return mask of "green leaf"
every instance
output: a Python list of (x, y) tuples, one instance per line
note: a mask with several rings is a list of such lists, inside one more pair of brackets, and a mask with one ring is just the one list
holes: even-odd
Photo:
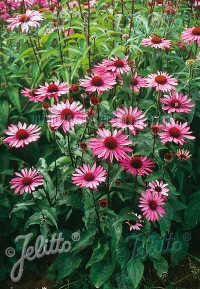
[(163, 274), (167, 273), (168, 271), (168, 264), (166, 260), (166, 259), (161, 256), (160, 255), (159, 259), (153, 259), (153, 263), (155, 270), (156, 268), (157, 274), (160, 278), (161, 278)]
[(86, 266), (86, 268), (87, 268), (93, 264), (102, 260), (106, 254), (109, 249), (108, 243), (102, 244), (101, 245), (98, 241), (98, 244), (96, 248), (95, 247), (92, 255), (89, 261)]
[(143, 276), (144, 271), (144, 267), (143, 262), (139, 259), (132, 259), (128, 262), (127, 269), (128, 275), (131, 280), (132, 284), (133, 284), (134, 288), (137, 288)]
[[(174, 237), (174, 240), (172, 244), (171, 251), (171, 260), (173, 265), (176, 266), (180, 263), (179, 262), (183, 260), (187, 254), (189, 246), (189, 242), (188, 242), (190, 239), (191, 238), (190, 233), (186, 232), (184, 233), (180, 231), (177, 231)], [(187, 236), (187, 240), (186, 238)]]
[(7, 90), (9, 99), (14, 106), (18, 111), (19, 112), (21, 112), (21, 106), (19, 96), (18, 88), (16, 87), (11, 87), (13, 88), (8, 88)]
[(165, 207), (165, 213), (162, 218), (160, 218), (159, 217), (158, 222), (160, 225), (161, 236), (164, 236), (166, 232), (169, 232), (171, 224), (171, 220), (173, 216), (173, 211), (172, 207), (168, 204), (166, 202)]
[(93, 242), (94, 237), (96, 233), (97, 229), (96, 227), (91, 227), (87, 230), (89, 231), (84, 232), (82, 236), (81, 234), (80, 240), (77, 242), (76, 243), (71, 252), (75, 253), (74, 254), (74, 255), (78, 253), (79, 252), (92, 244)]
[(66, 257), (60, 265), (58, 269), (58, 277), (57, 275), (58, 280), (60, 280), (68, 276), (74, 272), (74, 271), (78, 269), (82, 261), (81, 257), (77, 256), (67, 255)]

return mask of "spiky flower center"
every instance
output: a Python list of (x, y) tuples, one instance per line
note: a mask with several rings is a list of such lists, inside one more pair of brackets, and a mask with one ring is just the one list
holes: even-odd
[(53, 83), (51, 84), (49, 84), (47, 91), (50, 93), (54, 93), (59, 91), (59, 89), (57, 85)]
[(133, 125), (135, 121), (134, 117), (131, 115), (127, 115), (123, 117), (123, 120), (126, 125)]
[(22, 184), (25, 186), (27, 186), (31, 184), (32, 183), (32, 179), (29, 177), (24, 177), (22, 180)]
[(150, 200), (148, 204), (150, 209), (152, 210), (156, 210), (158, 206), (158, 203), (154, 200)]
[(30, 92), (31, 95), (33, 96), (37, 96), (36, 92), (37, 90), (36, 89), (32, 89)]
[(200, 26), (198, 27), (193, 28), (192, 33), (194, 35), (200, 36)]
[(27, 131), (28, 130), (23, 129), (19, 129), (16, 133), (16, 135), (17, 139), (22, 140), (26, 139), (29, 135)]
[(152, 43), (156, 44), (160, 44), (162, 41), (162, 39), (158, 36), (154, 36), (151, 40)]
[(132, 78), (131, 81), (131, 85), (134, 86), (138, 84), (138, 80), (136, 78)]
[(163, 75), (159, 75), (155, 77), (155, 81), (159, 84), (163, 85), (167, 83), (167, 78)]
[(179, 128), (175, 127), (171, 127), (173, 128), (170, 128), (169, 133), (171, 136), (176, 138), (180, 137), (181, 134)]
[(30, 16), (29, 18), (26, 14), (25, 14), (21, 15), (21, 16), (19, 20), (21, 23), (24, 23), (29, 21), (30, 20)]
[(62, 110), (61, 114), (61, 118), (64, 120), (68, 120), (68, 121), (74, 118), (74, 114), (72, 110), (67, 108), (63, 109), (65, 110)]
[(94, 76), (92, 79), (91, 83), (94, 87), (95, 86), (99, 87), (103, 85), (103, 79), (99, 76)]
[(106, 137), (104, 141), (104, 144), (106, 148), (111, 149), (111, 150), (116, 148), (117, 146), (117, 141), (115, 137), (111, 136), (107, 137)]
[(131, 162), (131, 166), (136, 169), (140, 169), (142, 167), (143, 163), (141, 159), (139, 158), (141, 157), (135, 156), (137, 157), (132, 157)]
[(124, 62), (121, 60), (116, 60), (114, 63), (114, 64), (117, 68), (121, 68), (124, 67)]
[(87, 182), (93, 181), (95, 178), (93, 173), (89, 172), (87, 173), (86, 173), (84, 177)]
[(158, 193), (162, 191), (162, 188), (159, 186), (157, 186), (154, 188), (157, 193), (158, 191)]
[(181, 102), (180, 101), (176, 99), (172, 99), (170, 105), (175, 108), (180, 108), (181, 106)]

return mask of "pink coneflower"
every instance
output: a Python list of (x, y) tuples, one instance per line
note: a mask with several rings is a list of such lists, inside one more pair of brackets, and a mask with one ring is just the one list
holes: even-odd
[(147, 47), (151, 47), (157, 49), (161, 49), (166, 50), (164, 49), (169, 49), (171, 45), (171, 41), (170, 40), (166, 40), (162, 38), (161, 38), (158, 36), (154, 35), (153, 37), (143, 39), (141, 43), (143, 46)]
[(121, 165), (125, 167), (126, 170), (135, 176), (142, 176), (149, 175), (149, 173), (151, 173), (155, 167), (155, 163), (147, 158), (146, 156), (131, 156), (133, 157), (128, 156), (123, 160), (120, 161)]
[(4, 143), (9, 143), (9, 146), (18, 148), (19, 147), (23, 147), (31, 142), (33, 142), (40, 138), (40, 130), (42, 129), (34, 124), (32, 124), (28, 126), (27, 125), (26, 123), (22, 124), (20, 123), (22, 122), (18, 122), (18, 126), (11, 124), (5, 132), (5, 133), (10, 136), (3, 140)]
[(176, 153), (177, 157), (182, 161), (186, 161), (188, 159), (192, 156), (188, 150), (181, 149), (183, 150), (178, 149)]
[(47, 121), (52, 128), (57, 129), (62, 126), (62, 128), (65, 132), (70, 130), (74, 130), (74, 126), (78, 124), (82, 124), (86, 122), (86, 120), (87, 114), (82, 109), (83, 106), (74, 101), (70, 105), (70, 101), (67, 99), (65, 103), (63, 102), (58, 103), (57, 105), (54, 105), (48, 110), (53, 114), (46, 116), (50, 119)]
[(159, 133), (163, 126), (157, 122), (158, 123), (154, 123), (150, 125), (150, 127), (152, 134), (157, 135)]
[(148, 186), (150, 187), (150, 191), (160, 194), (166, 197), (168, 196), (169, 189), (167, 188), (168, 184), (164, 184), (163, 181), (161, 181), (159, 182), (158, 180), (154, 180), (156, 181), (149, 182)]
[(146, 79), (146, 87), (155, 87), (156, 89), (156, 91), (168, 91), (175, 90), (175, 86), (178, 85), (177, 80), (168, 74), (164, 72), (157, 72), (157, 74), (149, 74), (147, 78)]
[(144, 123), (147, 119), (142, 111), (138, 109), (138, 107), (133, 108), (131, 107), (128, 108), (126, 107), (121, 108), (123, 109), (119, 108), (117, 109), (119, 110), (112, 113), (117, 117), (115, 118), (114, 118), (109, 122), (111, 123), (113, 127), (122, 128), (122, 129), (129, 128), (131, 132), (135, 135), (136, 135), (137, 131), (135, 130), (140, 130), (145, 128), (148, 125)]
[(44, 19), (41, 14), (37, 11), (31, 10), (27, 10), (25, 14), (16, 16), (17, 17), (12, 17), (8, 19), (7, 18), (7, 22), (11, 22), (10, 23), (8, 27), (9, 28), (12, 30), (15, 28), (17, 28), (20, 26), (23, 33), (27, 33), (29, 29), (29, 27), (35, 27), (39, 26), (39, 23), (36, 21), (41, 21)]
[(99, 75), (92, 74), (90, 77), (88, 76), (87, 75), (85, 79), (80, 79), (80, 86), (82, 86), (86, 88), (85, 90), (89, 92), (90, 93), (97, 92), (100, 94), (104, 93), (103, 92), (113, 88), (113, 87), (116, 83), (115, 79), (110, 77), (110, 75), (109, 74)]
[(132, 77), (130, 85), (131, 89), (133, 89), (137, 91), (141, 90), (139, 89), (146, 86), (146, 80), (140, 76), (136, 73), (133, 75), (133, 79)]
[(78, 168), (77, 168), (73, 174), (72, 180), (73, 184), (74, 184), (82, 188), (83, 187), (91, 188), (92, 189), (97, 190), (97, 187), (103, 182), (105, 182), (106, 177), (106, 171), (101, 165), (97, 166), (95, 162), (94, 164), (91, 168), (89, 165), (84, 164)]
[(109, 159), (111, 163), (112, 162), (114, 157), (119, 161), (119, 160), (124, 158), (127, 156), (126, 152), (131, 152), (132, 150), (133, 149), (126, 147), (132, 143), (131, 141), (127, 140), (128, 136), (129, 135), (123, 135), (121, 130), (117, 132), (117, 130), (114, 130), (112, 134), (109, 130), (103, 129), (98, 129), (97, 133), (100, 137), (100, 139), (98, 138), (92, 138), (89, 140), (89, 144), (88, 146), (93, 149), (92, 150), (93, 154), (97, 156), (98, 158), (102, 158), (102, 160)]
[(186, 30), (182, 32), (182, 40), (183, 40), (188, 43), (190, 43), (196, 41), (200, 47), (200, 26), (196, 26), (198, 27), (194, 27), (185, 29)]
[(102, 61), (102, 63), (105, 67), (107, 71), (115, 72), (117, 74), (121, 74), (125, 73), (130, 72), (131, 69), (129, 65), (128, 64), (128, 56), (127, 56), (122, 59), (120, 59), (117, 57), (111, 57), (111, 60), (106, 60), (106, 59)]
[(163, 207), (162, 207), (165, 203), (161, 194), (160, 196), (158, 193), (152, 192), (149, 190), (144, 191), (146, 192), (141, 193), (142, 197), (139, 198), (139, 207), (140, 207), (143, 214), (146, 218), (147, 220), (152, 221), (156, 221), (159, 219), (159, 215), (161, 217), (164, 215), (165, 211)]
[(183, 123), (176, 121), (172, 118), (170, 118), (170, 122), (168, 124), (164, 119), (163, 122), (164, 123), (163, 128), (164, 132), (159, 133), (160, 138), (163, 143), (169, 142), (173, 142), (176, 144), (178, 144), (183, 145), (185, 141), (184, 139), (195, 139), (195, 137), (190, 135), (192, 132), (189, 131), (190, 127), (189, 127), (187, 122)]
[(131, 213), (134, 215), (139, 219), (137, 221), (131, 220), (126, 221), (125, 223), (129, 225), (130, 229), (130, 231), (135, 230), (140, 230), (141, 228), (142, 226), (143, 228), (142, 222), (145, 222), (140, 218), (142, 218), (140, 214), (139, 216), (137, 213)]
[(23, 88), (25, 89), (21, 90), (21, 94), (29, 98), (29, 100), (35, 102), (35, 103), (39, 102), (43, 102), (42, 101), (36, 93), (37, 90), (35, 89)]
[(190, 103), (191, 101), (191, 99), (186, 96), (188, 95), (183, 96), (183, 94), (181, 93), (172, 92), (170, 96), (168, 95), (164, 95), (163, 98), (160, 99), (160, 103), (161, 102), (165, 104), (162, 108), (163, 110), (167, 110), (169, 114), (170, 113), (175, 113), (173, 112), (182, 113), (187, 113), (191, 112), (190, 106), (191, 107), (193, 107), (195, 105)]
[(45, 86), (39, 85), (41, 87), (35, 91), (38, 96), (42, 101), (46, 98), (50, 99), (51, 97), (56, 99), (55, 100), (58, 102), (58, 97), (62, 96), (61, 95), (69, 93), (69, 91), (70, 85), (69, 85), (65, 82), (59, 83), (58, 79), (57, 81), (53, 82), (49, 83), (51, 84), (45, 83)]
[(38, 176), (38, 171), (35, 169), (31, 169), (27, 170), (26, 168), (21, 170), (21, 173), (16, 172), (15, 175), (18, 177), (13, 178), (10, 182), (12, 190), (13, 189), (15, 189), (14, 193), (16, 194), (17, 193), (23, 194), (24, 192), (29, 193), (30, 193), (33, 191), (35, 191), (35, 188), (42, 185), (43, 183), (43, 178), (42, 176)]

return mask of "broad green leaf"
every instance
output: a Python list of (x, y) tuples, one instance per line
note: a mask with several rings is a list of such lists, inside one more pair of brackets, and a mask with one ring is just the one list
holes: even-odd
[(132, 258), (128, 263), (127, 268), (128, 275), (131, 280), (132, 283), (134, 288), (137, 288), (143, 276), (144, 271), (144, 267), (143, 263), (140, 259), (136, 259)]

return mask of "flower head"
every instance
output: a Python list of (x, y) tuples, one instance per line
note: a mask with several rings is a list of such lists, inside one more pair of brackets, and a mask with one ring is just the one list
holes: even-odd
[(169, 123), (167, 123), (164, 119), (163, 122), (164, 123), (163, 128), (164, 132), (159, 133), (160, 138), (163, 143), (169, 142), (173, 142), (176, 144), (184, 145), (185, 139), (195, 139), (195, 137), (190, 135), (192, 132), (189, 131), (190, 127), (189, 127), (187, 122), (183, 123), (176, 121), (172, 118), (171, 117)]
[(18, 148), (19, 147), (23, 147), (31, 142), (33, 142), (40, 138), (40, 130), (42, 129), (34, 124), (32, 124), (28, 126), (27, 125), (26, 123), (22, 124), (20, 123), (22, 122), (18, 122), (18, 125), (11, 124), (5, 132), (9, 137), (8, 137), (2, 141), (5, 143), (9, 143), (9, 146)]
[(73, 184), (74, 184), (82, 188), (83, 187), (91, 188), (92, 189), (97, 190), (97, 187), (103, 182), (105, 182), (106, 177), (106, 171), (101, 165), (97, 166), (95, 162), (94, 164), (91, 168), (89, 165), (84, 164), (78, 168), (77, 168), (73, 174), (72, 180)]
[(163, 181), (160, 181), (160, 182), (157, 180), (151, 182), (147, 185), (150, 187), (150, 191), (160, 194), (164, 196), (168, 196), (169, 189), (167, 188), (168, 184), (164, 184)]
[(158, 123), (152, 123), (150, 126), (150, 127), (152, 134), (157, 135), (160, 131), (162, 129), (162, 125), (157, 122)]
[(123, 135), (121, 130), (117, 132), (117, 130), (114, 130), (112, 134), (109, 130), (103, 129), (98, 129), (97, 134), (98, 134), (100, 138), (90, 138), (88, 146), (93, 149), (92, 150), (93, 154), (97, 156), (98, 158), (102, 158), (102, 160), (109, 159), (111, 163), (112, 161), (113, 163), (113, 158), (116, 158), (117, 161), (126, 157), (127, 156), (126, 152), (131, 152), (132, 150), (133, 149), (126, 147), (132, 143), (131, 141), (127, 140), (128, 136), (129, 135)]
[(80, 79), (80, 86), (82, 86), (86, 88), (85, 90), (89, 92), (90, 93), (97, 92), (100, 94), (104, 93), (103, 92), (113, 88), (113, 87), (116, 83), (115, 79), (110, 77), (110, 75), (108, 74), (101, 75), (93, 74), (90, 77), (88, 76), (85, 77), (85, 79)]
[(37, 90), (35, 89), (23, 88), (25, 89), (21, 90), (21, 94), (24, 96), (28, 97), (30, 101), (32, 101), (36, 103), (38, 102), (42, 102), (42, 101), (36, 93)]
[(17, 17), (12, 17), (8, 19), (7, 18), (7, 22), (11, 22), (10, 23), (8, 27), (9, 28), (12, 30), (17, 27), (21, 26), (21, 29), (23, 33), (27, 33), (29, 29), (29, 27), (35, 27), (39, 26), (39, 23), (36, 21), (41, 21), (44, 19), (41, 14), (37, 11), (31, 10), (27, 10), (25, 14), (16, 16)]
[(146, 192), (141, 193), (141, 197), (139, 199), (139, 207), (140, 207), (143, 214), (145, 216), (147, 220), (152, 221), (156, 221), (159, 219), (159, 215), (162, 218), (165, 212), (164, 208), (162, 207), (165, 203), (163, 198), (162, 195), (158, 194), (159, 193), (152, 192), (149, 190), (144, 191)]
[(102, 64), (105, 68), (107, 72), (115, 72), (118, 76), (118, 74), (120, 75), (124, 73), (130, 72), (131, 69), (129, 65), (128, 64), (128, 56), (127, 56), (122, 59), (120, 59), (117, 57), (111, 57), (111, 60), (106, 60), (106, 59), (102, 61)]
[(185, 161), (191, 157), (191, 155), (189, 151), (182, 149), (183, 150), (178, 149), (176, 153), (177, 156), (181, 161)]
[(172, 91), (171, 95), (164, 95), (163, 98), (160, 98), (160, 102), (164, 103), (164, 105), (162, 108), (163, 110), (167, 110), (169, 114), (170, 113), (175, 113), (173, 112), (182, 113), (187, 113), (191, 112), (191, 109), (189, 109), (195, 105), (189, 102), (191, 102), (191, 99), (186, 96), (188, 95), (183, 96), (183, 94), (181, 93), (177, 93), (173, 91)]
[(135, 135), (136, 135), (136, 130), (140, 130), (145, 128), (148, 125), (144, 123), (147, 119), (142, 111), (138, 109), (138, 107), (133, 108), (131, 107), (128, 108), (126, 107), (121, 108), (117, 109), (119, 110), (112, 113), (117, 117), (115, 118), (113, 118), (110, 122), (114, 128), (115, 127), (122, 128), (122, 129), (129, 128), (131, 132)]
[(135, 73), (131, 79), (130, 88), (136, 91), (137, 91), (141, 90), (139, 89), (146, 86), (146, 80), (140, 76), (136, 73)]
[(133, 157), (127, 156), (125, 159), (120, 162), (122, 166), (124, 166), (127, 171), (136, 176), (142, 176), (149, 175), (149, 173), (151, 173), (155, 167), (155, 163), (147, 158), (146, 156), (131, 156)]
[(142, 226), (142, 222), (145, 222), (140, 218), (142, 218), (140, 214), (139, 216), (137, 213), (131, 213), (134, 215), (139, 219), (137, 221), (131, 220), (126, 221), (125, 223), (129, 225), (130, 229), (130, 231), (134, 230), (138, 230), (136, 231), (140, 230), (143, 225)]
[(70, 105), (70, 101), (67, 99), (66, 103), (62, 102), (58, 103), (57, 105), (53, 105), (49, 110), (52, 114), (48, 115), (47, 117), (49, 118), (47, 122), (48, 122), (51, 127), (55, 129), (59, 129), (62, 125), (62, 128), (65, 132), (70, 130), (74, 130), (74, 126), (78, 124), (82, 124), (86, 122), (87, 114), (82, 109), (82, 105), (78, 105), (78, 103), (74, 101)]
[(177, 79), (174, 78), (168, 74), (164, 72), (157, 72), (157, 74), (149, 74), (147, 78), (146, 79), (146, 87), (155, 87), (156, 89), (156, 91), (168, 91), (175, 90), (175, 86), (179, 83), (177, 83)]
[(31, 169), (27, 170), (26, 168), (21, 170), (21, 173), (17, 172), (14, 174), (18, 177), (13, 178), (10, 183), (12, 189), (15, 189), (15, 194), (19, 192), (21, 194), (25, 193), (23, 192), (30, 193), (35, 190), (35, 188), (43, 184), (43, 177), (38, 175), (38, 171), (35, 169)]
[(58, 96), (59, 98), (62, 94), (66, 94), (70, 92), (69, 91), (70, 85), (69, 85), (65, 82), (59, 83), (58, 79), (57, 81), (49, 83), (50, 84), (46, 83), (44, 84), (46, 85), (42, 86), (40, 84), (40, 88), (35, 91), (37, 92), (35, 92), (42, 101), (46, 98), (50, 99), (51, 97), (56, 99), (55, 100), (58, 102)]
[(147, 47), (151, 47), (157, 49), (163, 49), (161, 50), (169, 49), (171, 45), (171, 41), (170, 40), (166, 40), (158, 36), (154, 35), (153, 37), (143, 39), (141, 43), (143, 46)]
[(195, 27), (184, 29), (186, 30), (182, 32), (182, 40), (183, 40), (188, 43), (190, 43), (196, 41), (200, 47), (200, 26), (197, 26)]

